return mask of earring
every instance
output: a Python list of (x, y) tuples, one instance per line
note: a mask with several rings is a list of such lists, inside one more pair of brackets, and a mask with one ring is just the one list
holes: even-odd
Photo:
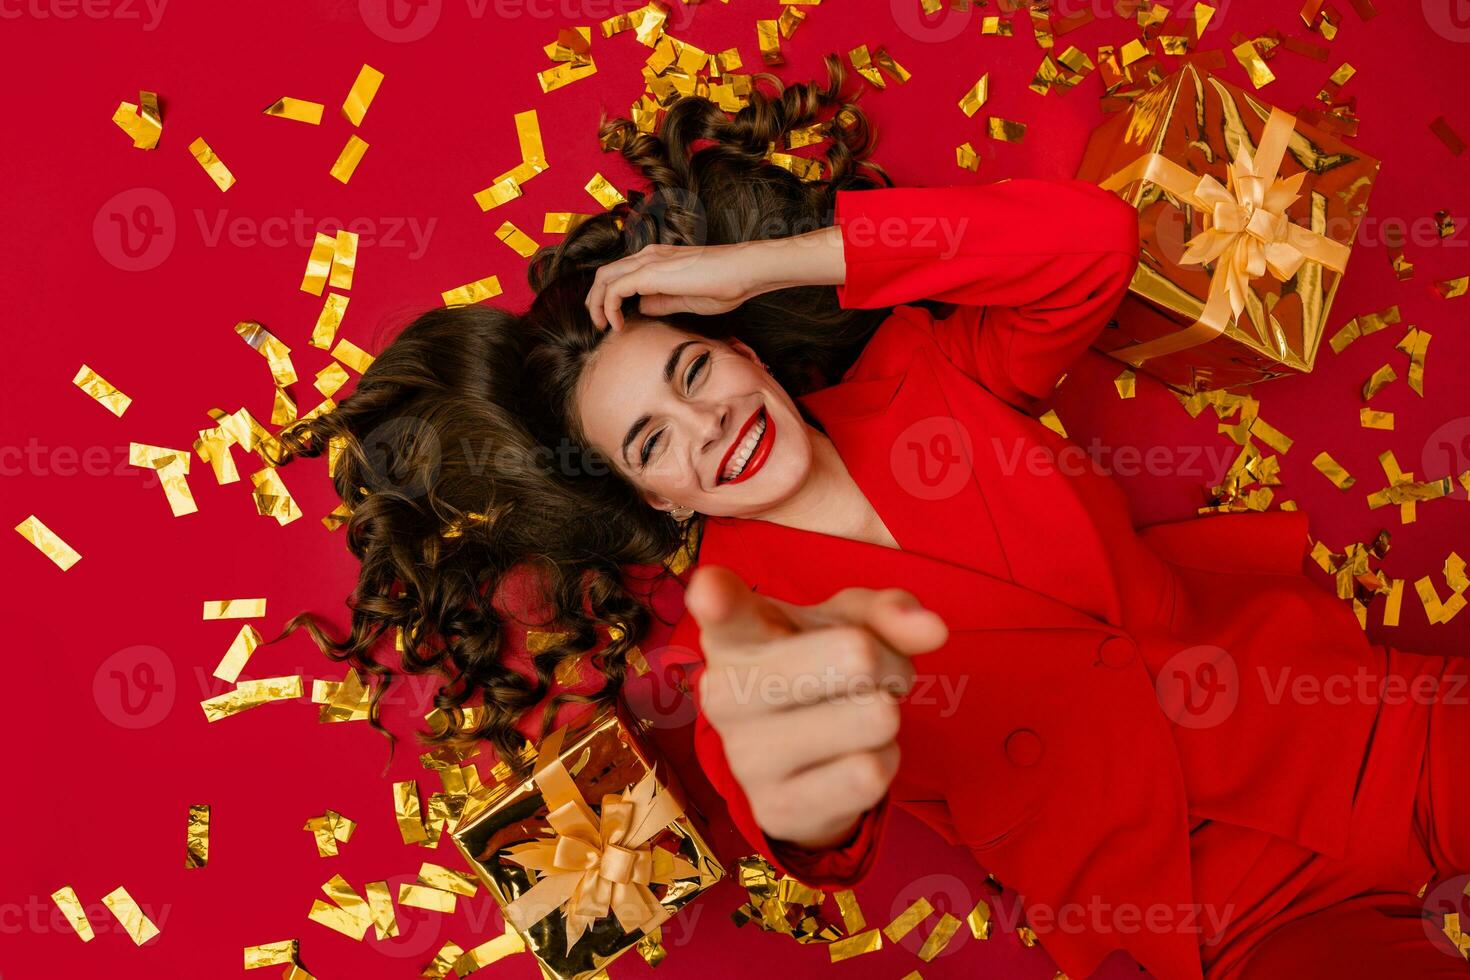
[(680, 523), (686, 522), (692, 518), (694, 512), (692, 508), (679, 506), (672, 508), (669, 512), (671, 517), (676, 521)]

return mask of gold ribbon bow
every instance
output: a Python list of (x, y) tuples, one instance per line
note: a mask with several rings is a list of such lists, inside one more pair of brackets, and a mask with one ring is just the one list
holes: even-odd
[(684, 813), (682, 807), (668, 791), (661, 792), (653, 772), (649, 772), (630, 791), (603, 795), (599, 816), (585, 801), (560, 757), (565, 728), (550, 735), (540, 747), (533, 777), (548, 807), (548, 822), (557, 835), (509, 847), (508, 859), (543, 875), (540, 882), (505, 907), (506, 919), (523, 932), (559, 908), (564, 912), (568, 951), (595, 920), (614, 913), (624, 931), (650, 932), (669, 917), (669, 912), (654, 896), (649, 886), (700, 873), (692, 864), (665, 849), (654, 847), (648, 842)]
[(1169, 335), (1109, 352), (1113, 356), (1138, 366), (1149, 359), (1202, 344), (1216, 338), (1245, 307), (1250, 281), (1268, 272), (1281, 282), (1291, 278), (1306, 260), (1341, 273), (1345, 267), (1350, 247), (1291, 221), (1284, 211), (1298, 199), (1305, 172), (1284, 179), (1277, 175), (1297, 119), (1292, 114), (1272, 108), (1253, 158), (1242, 144), (1227, 171), (1228, 188), (1210, 175), (1198, 176), (1159, 153), (1145, 154), (1101, 183), (1102, 188), (1115, 191), (1137, 180), (1150, 181), (1184, 203), (1203, 210), (1205, 229), (1187, 242), (1180, 264), (1216, 262), (1204, 308), (1196, 323)]

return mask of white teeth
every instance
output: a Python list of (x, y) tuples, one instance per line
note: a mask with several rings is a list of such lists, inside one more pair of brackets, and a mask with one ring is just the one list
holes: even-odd
[(733, 456), (724, 476), (725, 481), (731, 480), (740, 475), (749, 459), (758, 445), (766, 429), (766, 423), (763, 417), (754, 425)]

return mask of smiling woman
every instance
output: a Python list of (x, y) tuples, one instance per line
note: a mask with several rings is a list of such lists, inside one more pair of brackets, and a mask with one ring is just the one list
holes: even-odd
[[(431, 310), (410, 323), (379, 354), (351, 394), (333, 412), (295, 425), (282, 432), (281, 462), (325, 454), (331, 458), (333, 482), (348, 511), (347, 544), (361, 564), (346, 637), (334, 637), (309, 613), (294, 617), (280, 636), (304, 629), (334, 659), (350, 661), (382, 679), (375, 687), (372, 718), (397, 671), (378, 659), (378, 643), (397, 628), (403, 631), (401, 670), (444, 678), (436, 703), (458, 720), (461, 708), (484, 707), (477, 725), (435, 729), (428, 741), (488, 738), (509, 759), (525, 738), (557, 724), (557, 708), (570, 702), (606, 702), (617, 696), (629, 656), (652, 623), (647, 601), (666, 559), (694, 544), (701, 524), (690, 513), (733, 513), (782, 500), (816, 452), (795, 396), (832, 382), (850, 365), (885, 315), (882, 309), (845, 309), (818, 279), (777, 289), (768, 268), (757, 263), (716, 263), (761, 278), (760, 292), (718, 311), (667, 308), (655, 320), (630, 308), (627, 330), (606, 332), (595, 322), (586, 301), (600, 281), (598, 270), (666, 245), (738, 246), (752, 239), (792, 239), (832, 225), (835, 196), (841, 190), (864, 190), (892, 183), (867, 157), (873, 144), (865, 114), (847, 100), (845, 72), (836, 56), (826, 58), (827, 82), (784, 86), (771, 76), (758, 76), (749, 104), (732, 118), (704, 98), (685, 98), (672, 105), (655, 133), (641, 133), (628, 119), (604, 120), (598, 135), (604, 149), (619, 152), (651, 185), (532, 257), (527, 274), (536, 299), (520, 314), (486, 305)], [(767, 159), (770, 146), (786, 144), (794, 130), (820, 126), (825, 180), (804, 181)], [(588, 658), (603, 682), (594, 689), (558, 689), (557, 667)], [(519, 649), (526, 624), (563, 634), (528, 658)]]

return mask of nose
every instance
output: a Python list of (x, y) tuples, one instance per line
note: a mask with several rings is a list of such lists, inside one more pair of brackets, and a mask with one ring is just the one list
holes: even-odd
[(717, 448), (725, 431), (729, 413), (728, 405), (690, 402), (686, 406), (692, 439), (692, 443), (700, 453), (706, 453)]

